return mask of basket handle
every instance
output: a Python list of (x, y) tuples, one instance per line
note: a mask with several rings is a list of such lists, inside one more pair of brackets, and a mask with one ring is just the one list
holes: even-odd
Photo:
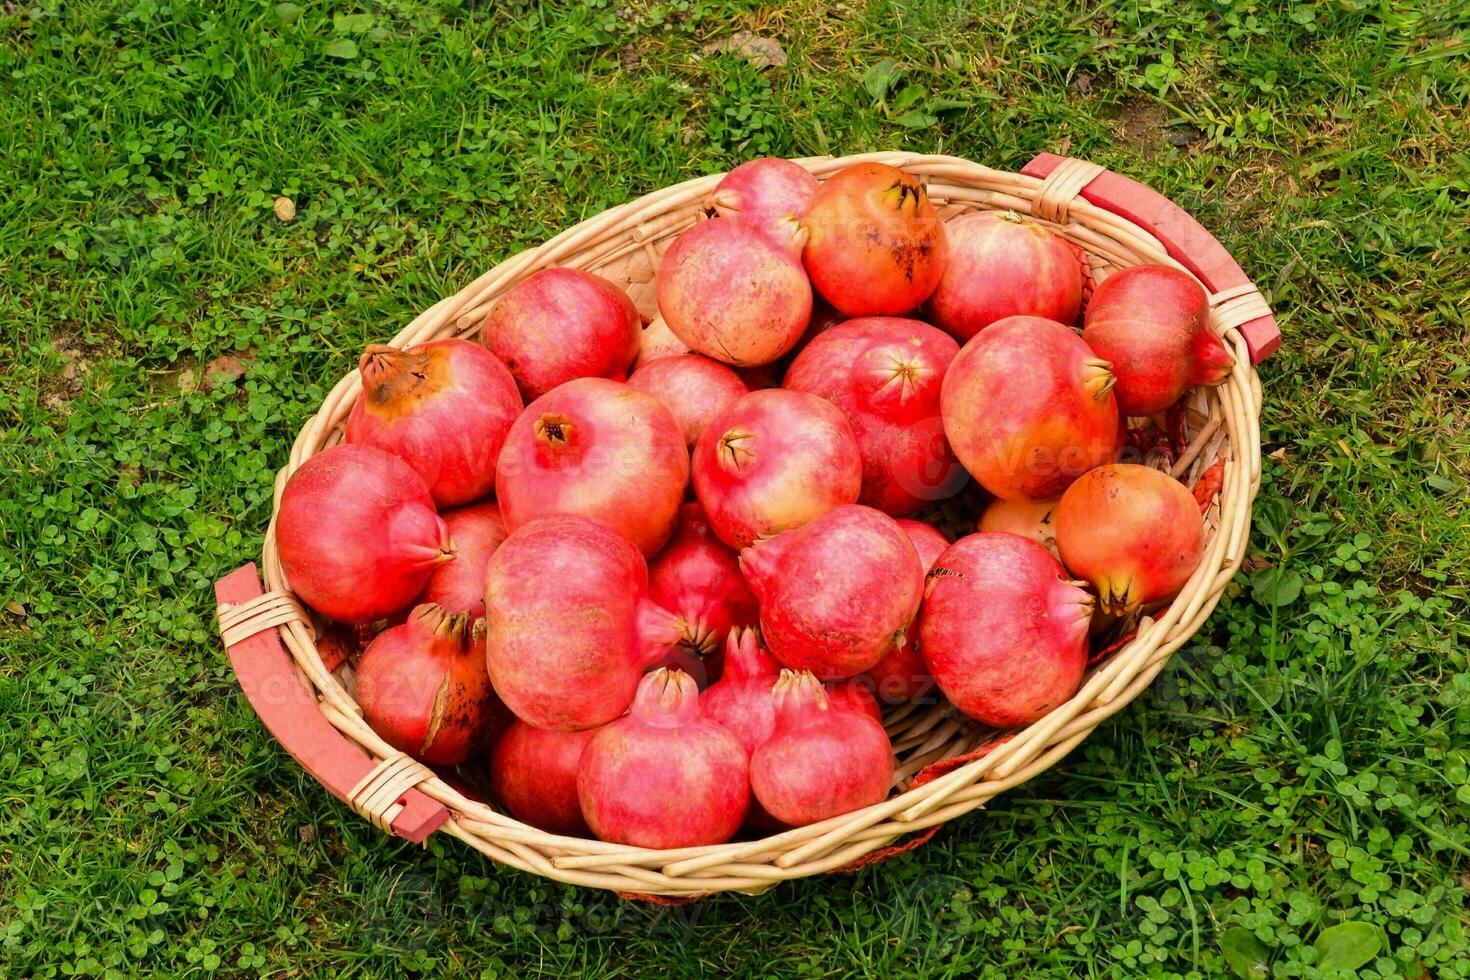
[[(267, 729), (296, 761), (331, 793), (400, 837), (419, 844), (448, 820), (449, 812), (444, 806), (412, 786), (368, 802), (365, 790), (382, 785), (405, 768), (400, 757), (379, 763), (332, 726), (323, 715), (314, 696), (282, 644), (277, 627), (269, 626), (228, 644), (227, 652), (242, 690)], [(263, 597), (264, 593), (256, 566), (250, 562), (215, 583), (216, 599), (222, 611)]]
[[(1172, 256), (1205, 284), (1218, 313), (1230, 319), (1250, 318), (1234, 323), (1246, 343), (1253, 363), (1260, 363), (1282, 345), (1279, 325), (1238, 263), (1208, 231), (1174, 202), (1148, 186), (1103, 168), (1077, 190), (1085, 200), (1135, 223), (1158, 239)], [(1050, 153), (1041, 153), (1020, 170), (1025, 175), (1045, 179), (1070, 159)]]

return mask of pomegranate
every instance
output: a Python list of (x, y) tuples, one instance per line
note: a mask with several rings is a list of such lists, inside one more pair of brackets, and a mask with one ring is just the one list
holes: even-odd
[(512, 531), (534, 519), (560, 514), (574, 514), (598, 520), (626, 534), (648, 557), (658, 552), (670, 536), (689, 476), (688, 451), (673, 415), (658, 399), (615, 381), (593, 378), (576, 379), (535, 400), (516, 421), (507, 438), (497, 466), (498, 496), (506, 526)]
[(760, 539), (794, 528), (837, 505), (857, 501), (862, 481), (861, 454), (848, 423), (836, 406), (816, 396), (779, 389), (766, 389), (743, 395), (710, 423), (694, 449), (692, 464), (694, 488), (718, 537), (731, 547), (744, 548)]
[(1060, 557), (1057, 547), (1055, 517), (1060, 498), (1039, 500), (1022, 500), (1012, 501), (997, 499), (988, 504), (978, 520), (977, 530), (984, 532), (1008, 532), (1030, 538), (1044, 547), (1055, 556)]
[(893, 519), (869, 507), (844, 504), (813, 519), (802, 527), (757, 543), (741, 552), (741, 566), (759, 602), (763, 638), (777, 660), (787, 667), (812, 671), (825, 680), (850, 677), (871, 668), (894, 646), (903, 646), (922, 597), (925, 575), (913, 544)]
[(662, 316), (656, 318), (642, 330), (638, 360), (639, 365), (657, 358), (676, 356), (691, 353), (690, 346), (673, 335)]
[(328, 617), (359, 626), (383, 619), (408, 607), (425, 586), (434, 568), (455, 558), (448, 527), (438, 515), (423, 479), (402, 459), (383, 450), (364, 445), (339, 445), (311, 457), (292, 475), (282, 495), (276, 519), (275, 536), (278, 555), (289, 586), (305, 603)]
[(773, 734), (752, 754), (749, 777), (756, 800), (775, 818), (794, 827), (809, 824), (881, 802), (887, 795), (896, 769), (891, 745), (882, 725), (861, 711), (831, 710), (824, 686), (809, 672), (782, 671), (773, 691), (776, 719)]
[(1114, 381), (1107, 362), (1097, 358), (1070, 328), (1049, 319), (1017, 316), (996, 322), (965, 344), (944, 378), (941, 400), (945, 431), (958, 458), (986, 490), (1006, 500), (1043, 499), (1058, 496), (1080, 473), (1114, 459), (1120, 439), (1119, 412), (1111, 391)]
[(489, 760), (490, 784), (495, 796), (510, 814), (517, 819), (551, 833), (569, 836), (588, 836), (590, 831), (582, 814), (577, 788), (578, 767), (585, 749), (599, 729), (591, 729), (575, 732), (559, 732), (543, 730), (516, 719), (496, 744)]
[(482, 343), (505, 363), (528, 401), (574, 378), (595, 377), (622, 380), (640, 348), (642, 321), (635, 305), (623, 290), (605, 278), (577, 269), (555, 268), (539, 271), (508, 290), (492, 307), (484, 323)]
[(680, 671), (664, 669), (645, 676), (639, 687), (629, 715), (599, 730), (585, 750), (577, 776), (582, 812), (594, 834), (605, 841), (649, 848), (676, 848), (721, 843), (733, 837), (744, 819), (750, 798), (747, 754), (734, 734), (701, 714), (698, 689), (693, 679)]
[(685, 632), (676, 616), (647, 599), (647, 569), (641, 553), (625, 536), (607, 526), (582, 517), (562, 516), (536, 520), (514, 531), (493, 554), (486, 575), (487, 662), (490, 677), (504, 702), (521, 719), (540, 728), (569, 731), (595, 727), (621, 715), (628, 707), (645, 668), (668, 655)]
[(945, 227), (919, 180), (893, 167), (872, 162), (852, 164), (826, 180), (814, 195), (804, 223), (809, 233), (802, 258), (816, 290), (835, 308), (848, 316), (899, 315), (915, 310), (939, 283), (946, 261)]
[(700, 504), (693, 502), (682, 505), (677, 526), (668, 546), (649, 564), (649, 595), (653, 601), (675, 613), (683, 624), (684, 633), (671, 663), (691, 674), (702, 687), (720, 676), (722, 650), (731, 627), (753, 626), (758, 618), (756, 601), (740, 571), (738, 556), (712, 533)]
[(1223, 384), (1233, 368), (1233, 357), (1209, 324), (1209, 299), (1197, 281), (1185, 272), (1163, 265), (1140, 265), (1112, 275), (1097, 288), (1087, 308), (1083, 338), (1099, 357), (1108, 360), (1117, 379), (1116, 394), (1120, 410), (1130, 418), (1160, 413), (1174, 404), (1191, 386)]
[(1203, 524), (1198, 504), (1188, 488), (1165, 473), (1137, 464), (1111, 464), (1088, 472), (1064, 492), (1056, 513), (1056, 540), (1062, 559), (1072, 572), (1092, 583), (1097, 592), (1102, 612), (1115, 616), (1168, 599), (1178, 592), (1201, 563), (1205, 546)]
[(800, 218), (804, 215), (819, 184), (816, 178), (798, 164), (781, 158), (757, 158), (739, 165), (724, 176), (704, 202), (705, 210), (724, 218), (736, 218), (759, 224), (764, 224), (786, 218)]
[(865, 676), (824, 682), (824, 686), (831, 710), (853, 710), (870, 717), (881, 724), (883, 720), (881, 708)]
[(939, 408), (942, 377), (960, 348), (948, 335), (919, 321), (892, 317), (864, 317), (840, 323), (814, 337), (793, 361), (782, 382), (785, 388), (825, 397), (842, 410), (855, 435), (863, 461), (863, 479), (859, 502), (893, 515), (904, 515), (957, 492), (967, 477), (946, 440)]
[[(892, 704), (901, 703), (913, 699), (932, 685), (932, 678), (919, 650), (917, 636), (911, 636), (906, 644), (893, 646), (877, 664), (867, 670), (860, 679), (881, 702)], [(926, 574), (940, 554), (949, 547), (950, 542), (930, 525), (912, 519), (898, 519), (896, 523), (904, 530), (913, 544)]]
[(1033, 540), (1009, 533), (975, 533), (959, 540), (942, 554), (930, 574), (919, 626), (920, 650), (941, 690), (958, 709), (983, 724), (1004, 728), (1030, 725), (1076, 693), (1086, 664), (1093, 597), (1076, 582), (1069, 581), (1060, 563)]
[(420, 598), (421, 602), (433, 602), (450, 613), (469, 612), (474, 618), (483, 617), (485, 571), (491, 556), (507, 535), (498, 505), (492, 502), (460, 508), (442, 515), (456, 549), (455, 561), (435, 567)]
[(1012, 212), (975, 211), (956, 218), (946, 224), (950, 252), (944, 274), (925, 306), (926, 315), (935, 324), (964, 342), (995, 321), (1016, 315), (1044, 317), (1067, 324), (1074, 323), (1081, 307), (1084, 279), (1082, 258), (1067, 241), (1040, 223)]
[(691, 451), (708, 422), (749, 389), (737, 373), (725, 365), (696, 353), (641, 361), (628, 379), (628, 386), (656, 397), (671, 411)]
[(787, 238), (779, 239), (765, 229), (740, 221), (714, 220), (700, 223), (682, 233), (663, 254), (656, 276), (657, 304), (671, 332), (697, 352), (738, 367), (766, 364), (779, 358), (797, 343), (809, 323), (812, 304), (811, 286), (797, 256), (805, 231), (794, 226), (777, 230)]
[(364, 392), (351, 411), (346, 425), (346, 443), (375, 446), (401, 457), (421, 475), (438, 507), (453, 507), (481, 498), (494, 490), (495, 463), (510, 426), (523, 407), (512, 377), (496, 357), (471, 342), (453, 338), (427, 342), (402, 350), (386, 345), (369, 345), (358, 364)]
[(731, 731), (750, 754), (773, 732), (775, 715), (771, 692), (781, 668), (761, 645), (756, 630), (735, 628), (729, 632), (726, 640), (723, 676), (701, 694), (701, 705), (706, 716)]
[(485, 748), (508, 716), (492, 688), (485, 668), (483, 623), (464, 613), (452, 615), (433, 603), (417, 606), (404, 624), (380, 633), (364, 651), (356, 670), (356, 698), (365, 719), (387, 743), (430, 765), (456, 765)]

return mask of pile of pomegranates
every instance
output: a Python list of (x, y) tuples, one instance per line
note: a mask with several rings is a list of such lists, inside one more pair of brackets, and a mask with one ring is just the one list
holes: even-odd
[[(669, 243), (656, 272), (657, 317), (644, 317), (617, 283), (575, 268), (542, 269), (512, 288), (487, 312), (479, 339), (368, 347), (359, 364), (362, 392), (339, 444), (306, 460), (283, 489), (274, 530), (281, 567), (298, 598), (363, 641), (348, 655), (363, 716), (387, 743), (485, 794), (492, 804), (547, 832), (652, 848), (688, 848), (836, 818), (886, 798), (897, 767), (880, 706), (942, 697), (980, 724), (1006, 729), (1032, 724), (1076, 694), (1090, 659), (1140, 613), (1168, 604), (1202, 564), (1206, 536), (1195, 495), (1167, 473), (1122, 460), (1129, 430), (1174, 409), (1193, 386), (1219, 384), (1235, 369), (1195, 278), (1171, 266), (1145, 265), (1119, 272), (1086, 291), (1080, 250), (1046, 223), (1012, 213), (970, 212), (944, 222), (918, 178), (877, 162), (855, 164), (820, 182), (792, 161), (759, 158), (734, 169), (705, 200), (697, 222)], [(956, 532), (956, 496), (973, 479), (971, 516)]]

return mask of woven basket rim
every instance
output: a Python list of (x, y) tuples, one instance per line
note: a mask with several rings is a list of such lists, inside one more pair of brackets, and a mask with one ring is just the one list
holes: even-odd
[[(302, 428), (278, 477), (261, 561), (269, 595), (281, 596), (280, 636), (327, 720), (385, 768), (394, 766), (392, 789), (352, 805), (386, 830), (400, 786), (415, 786), (451, 812), (444, 830), (497, 861), (568, 883), (655, 896), (694, 897), (726, 889), (756, 894), (783, 880), (840, 869), (909, 834), (945, 823), (1046, 770), (1083, 740), (1097, 725), (1133, 700), (1208, 617), (1244, 558), (1252, 503), (1260, 483), (1260, 384), (1230, 304), (1231, 294), (1212, 297), (1212, 322), (1235, 356), (1235, 367), (1222, 385), (1194, 394), (1206, 408), (1204, 422), (1172, 470), (1177, 476), (1196, 473), (1214, 459), (1224, 459), (1223, 485), (1207, 516), (1209, 540), (1200, 566), (1169, 607), (1141, 620), (1135, 637), (1087, 675), (1076, 696), (1032, 725), (1012, 733), (987, 754), (874, 806), (758, 840), (657, 851), (545, 833), (474, 800), (424, 767), (414, 767), (367, 726), (356, 704), (321, 659), (311, 623), (294, 598), (275, 552), (275, 523), (285, 482), (306, 459), (340, 440), (340, 429), (362, 389), (356, 369), (344, 376)], [(924, 178), (937, 206), (1016, 211), (1046, 223), (1080, 248), (1099, 270), (1157, 261), (1190, 273), (1148, 230), (1079, 196), (1083, 185), (1102, 168), (1072, 160), (1045, 179), (996, 170), (956, 157), (893, 151), (797, 160), (821, 179), (852, 163), (877, 160)], [(536, 247), (517, 253), (419, 315), (389, 342), (399, 348), (439, 337), (473, 335), (497, 295), (530, 273), (556, 264), (599, 271), (652, 254), (656, 245), (695, 221), (700, 203), (724, 174), (712, 174), (665, 187), (586, 219)], [(914, 713), (901, 708), (888, 716), (890, 729)]]

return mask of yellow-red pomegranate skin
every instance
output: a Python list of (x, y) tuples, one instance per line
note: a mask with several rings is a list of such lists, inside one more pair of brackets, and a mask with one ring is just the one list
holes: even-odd
[(691, 451), (710, 421), (749, 389), (739, 375), (727, 365), (698, 354), (684, 354), (641, 361), (628, 378), (628, 386), (658, 398), (672, 413)]
[[(881, 702), (895, 704), (911, 700), (932, 686), (933, 680), (920, 653), (917, 630), (913, 630), (905, 645), (892, 647), (879, 662), (865, 672), (862, 679)], [(910, 538), (920, 559), (920, 563), (926, 574), (940, 555), (949, 547), (950, 541), (930, 525), (916, 520), (901, 518), (895, 521)]]
[(488, 766), (491, 787), (496, 799), (517, 819), (551, 833), (580, 837), (590, 836), (590, 831), (582, 814), (577, 789), (578, 768), (585, 749), (599, 729), (567, 733), (540, 729), (516, 719), (495, 745)]
[(1056, 540), (1063, 561), (1073, 573), (1094, 585), (1102, 612), (1118, 615), (1171, 598), (1182, 588), (1202, 560), (1204, 548), (1203, 524), (1198, 503), (1183, 484), (1158, 470), (1135, 464), (1111, 464), (1085, 473), (1063, 495), (1056, 514)]
[(976, 530), (984, 532), (1008, 532), (1028, 537), (1040, 544), (1056, 557), (1060, 557), (1056, 542), (1056, 512), (1061, 498), (1053, 498), (1041, 500), (1021, 500), (1013, 501), (998, 499), (991, 501), (982, 512)]
[(801, 257), (815, 288), (833, 307), (848, 316), (905, 315), (919, 307), (939, 283), (947, 257), (945, 227), (920, 181), (898, 169), (881, 163), (858, 163), (845, 168), (826, 180), (814, 195), (803, 222), (809, 234)]
[(941, 403), (946, 436), (962, 464), (988, 492), (1007, 500), (1039, 500), (1058, 496), (1082, 472), (1115, 459), (1120, 437), (1119, 413), (1111, 391), (1114, 380), (1108, 368), (1071, 329), (1053, 320), (1019, 315), (996, 322), (967, 342), (950, 366), (942, 384)]
[(435, 603), (450, 613), (468, 612), (475, 617), (484, 617), (483, 588), (486, 568), (494, 551), (508, 534), (496, 503), (486, 502), (446, 512), (442, 515), (456, 548), (455, 560), (436, 566), (420, 598), (420, 603)]

